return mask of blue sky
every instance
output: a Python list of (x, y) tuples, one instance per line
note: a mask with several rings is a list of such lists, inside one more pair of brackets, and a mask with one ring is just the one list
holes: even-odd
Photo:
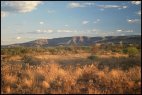
[(91, 36), (93, 37), (98, 36), (102, 36), (133, 35), (141, 35), (141, 2), (139, 1), (84, 1), (2, 1), (1, 4), (1, 43), (2, 45), (25, 42), (37, 39), (48, 39), (61, 37), (78, 36)]

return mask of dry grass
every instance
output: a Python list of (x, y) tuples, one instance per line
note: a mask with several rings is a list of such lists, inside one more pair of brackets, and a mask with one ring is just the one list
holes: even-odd
[[(81, 94), (85, 93), (92, 94), (141, 94), (141, 62), (140, 58), (132, 58), (134, 59), (128, 58), (101, 58), (96, 61), (93, 62), (95, 63), (91, 63), (87, 58), (88, 55), (82, 55), (79, 60), (79, 56), (74, 55), (78, 57), (73, 59), (68, 59), (68, 61), (62, 60), (71, 57), (65, 56), (67, 57), (61, 56), (59, 57), (63, 59), (59, 61), (58, 57), (56, 54), (56, 58), (58, 61), (53, 60), (51, 57), (46, 60), (42, 60), (48, 56), (46, 56), (42, 59), (41, 55), (39, 58), (41, 58), (39, 62), (45, 61), (44, 62), (44, 64), (35, 65), (29, 64), (32, 62), (28, 63), (23, 63), (23, 61), (19, 62), (15, 61), (13, 61), (2, 63), (1, 72), (1, 94), (9, 94), (7, 93), (14, 94), (12, 93), (25, 94), (30, 93), (30, 94), (34, 93), (59, 94)], [(62, 61), (65, 61), (66, 65), (60, 64), (61, 63), (65, 63)], [(81, 62), (85, 62), (82, 65)], [(75, 63), (73, 64), (67, 64), (69, 63)], [(79, 63), (80, 61), (80, 64), (76, 64)], [(51, 61), (46, 61), (49, 60)]]

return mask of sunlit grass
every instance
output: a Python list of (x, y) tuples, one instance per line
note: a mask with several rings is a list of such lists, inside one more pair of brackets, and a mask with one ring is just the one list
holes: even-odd
[(1, 93), (4, 94), (16, 94), (14, 93), (21, 94), (38, 94), (36, 93), (43, 94), (43, 93), (50, 94), (85, 94), (83, 93), (92, 94), (141, 94), (141, 56), (130, 57), (128, 56), (121, 56), (121, 54), (117, 56), (104, 55), (108, 57), (105, 57), (100, 54), (97, 54), (97, 57), (92, 55), (91, 53), (87, 54), (86, 53), (84, 54), (80, 52), (76, 54), (61, 55), (59, 54), (54, 55), (50, 54), (49, 55), (44, 53), (39, 55), (30, 54), (26, 54), (18, 57), (18, 55), (10, 56), (11, 59), (7, 60), (7, 59), (2, 60), (1, 67)]

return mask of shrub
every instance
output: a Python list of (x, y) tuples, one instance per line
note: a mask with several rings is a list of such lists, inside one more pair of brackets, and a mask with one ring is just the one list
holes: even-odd
[(133, 57), (137, 55), (138, 53), (138, 49), (135, 47), (129, 47), (128, 49), (128, 53), (129, 57)]
[(96, 54), (98, 50), (98, 46), (92, 46), (92, 51), (91, 49), (92, 53)]
[(52, 55), (57, 54), (57, 50), (54, 48), (49, 48), (48, 50)]
[(81, 46), (81, 49), (87, 52), (91, 52), (91, 47), (87, 46), (83, 46), (82, 48)]
[(1, 50), (1, 55), (5, 55), (8, 54), (8, 49), (4, 48), (2, 49)]
[(98, 56), (94, 55), (92, 55), (87, 58), (89, 59), (93, 62), (98, 59)]
[(24, 63), (24, 64), (35, 65), (39, 65), (41, 62), (42, 61), (32, 56), (26, 55), (25, 54), (22, 58), (22, 59)]
[(128, 50), (127, 49), (123, 49), (123, 53), (126, 54), (128, 53)]

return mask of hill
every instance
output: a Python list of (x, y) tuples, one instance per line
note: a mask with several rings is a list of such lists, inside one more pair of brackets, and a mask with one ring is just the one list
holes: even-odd
[[(76, 45), (81, 46), (79, 45), (86, 46), (92, 45), (98, 43), (111, 44), (109, 43), (114, 44), (121, 44), (119, 43), (126, 44), (141, 44), (141, 35), (134, 35), (132, 36), (114, 36), (98, 37), (93, 37), (81, 36), (65, 37), (60, 38), (46, 39), (38, 39), (36, 40), (23, 43), (12, 44), (10, 45), (6, 45), (7, 48), (7, 46), (9, 47), (18, 46), (33, 47), (41, 47), (56, 46), (62, 46), (60, 45), (65, 46)], [(1, 46), (4, 47), (6, 46)]]

